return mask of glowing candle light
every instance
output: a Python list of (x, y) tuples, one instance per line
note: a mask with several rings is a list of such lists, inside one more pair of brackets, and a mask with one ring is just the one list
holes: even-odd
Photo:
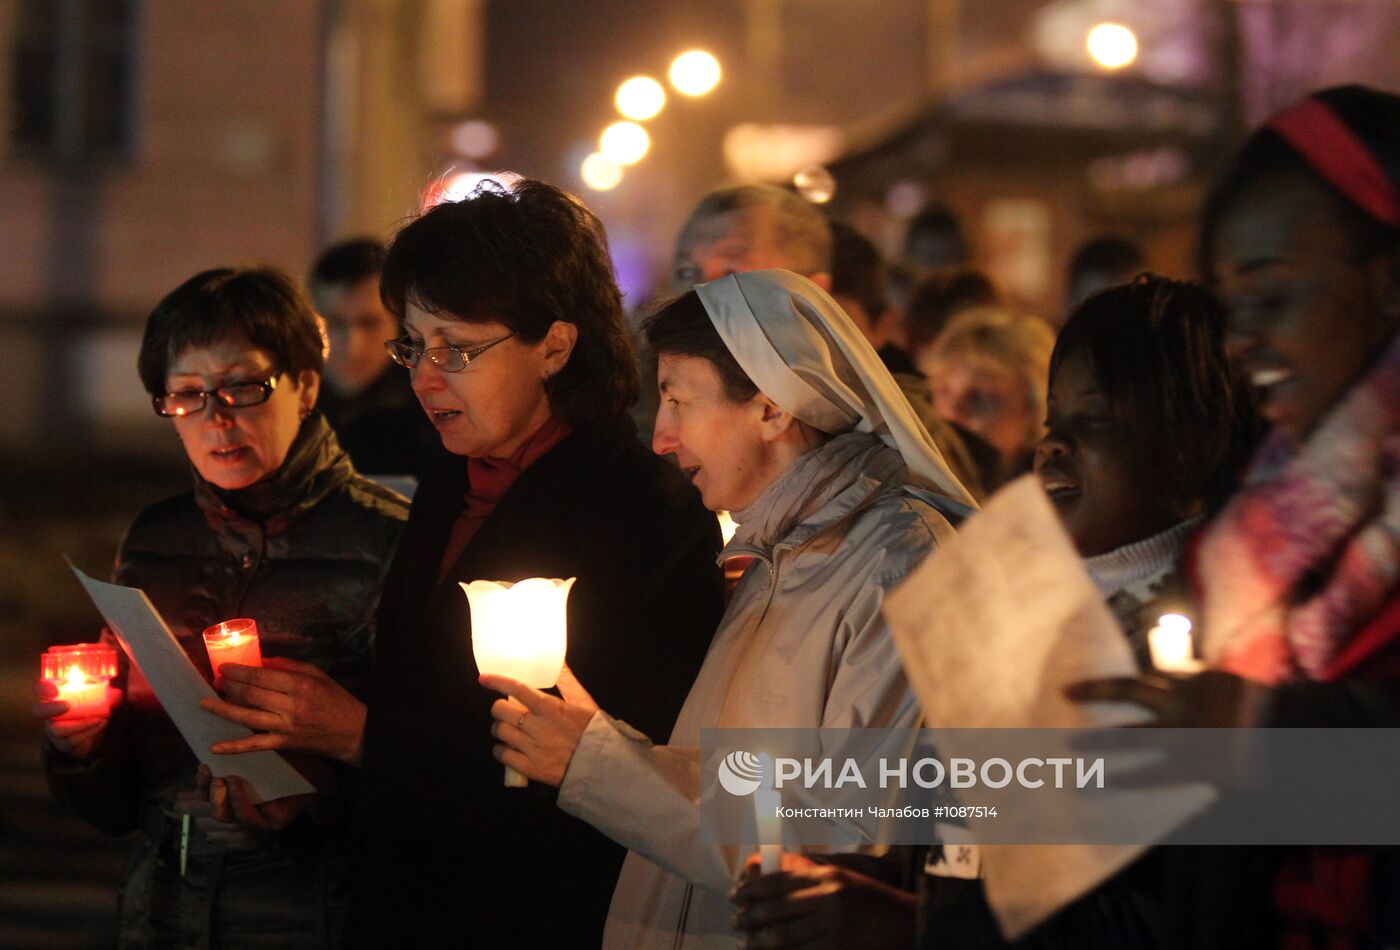
[(223, 664), (230, 663), (261, 667), (262, 661), (259, 638), (255, 621), (247, 617), (222, 622), (209, 627), (202, 632), (212, 669), (217, 677)]
[(780, 797), (775, 787), (773, 759), (766, 753), (758, 754), (761, 786), (754, 792), (755, 815), (758, 832), (761, 870), (764, 875), (781, 871), (781, 857), (783, 849), (781, 842), (781, 820), (779, 815)]
[(41, 678), (53, 684), (58, 690), (57, 700), (69, 703), (69, 710), (57, 718), (61, 720), (108, 717), (115, 694), (109, 683), (117, 672), (116, 650), (105, 644), (78, 644), (49, 648), (41, 658)]
[(1136, 35), (1130, 28), (1122, 24), (1105, 22), (1095, 25), (1086, 35), (1086, 47), (1093, 60), (1106, 69), (1114, 70), (1128, 66), (1137, 58), (1139, 46)]
[(738, 527), (737, 523), (733, 519), (729, 511), (725, 510), (720, 510), (716, 512), (720, 527), (723, 543), (727, 545), (733, 537)]
[(1194, 658), (1191, 620), (1179, 614), (1167, 614), (1160, 617), (1157, 625), (1148, 631), (1149, 648), (1154, 668), (1164, 672), (1181, 673), (1194, 673), (1202, 669), (1203, 664)]
[[(567, 645), (567, 597), (575, 579), (530, 578), (515, 583), (481, 580), (460, 584), (468, 599), (471, 611), (473, 655), (480, 673), (507, 676), (539, 690), (554, 687), (565, 660)], [(510, 787), (524, 787), (526, 779), (508, 766), (505, 771), (505, 784)]]

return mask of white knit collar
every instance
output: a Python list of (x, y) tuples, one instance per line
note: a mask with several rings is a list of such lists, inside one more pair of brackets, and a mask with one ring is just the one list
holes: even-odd
[(1120, 547), (1103, 554), (1084, 559), (1084, 566), (1104, 599), (1119, 591), (1138, 587), (1158, 581), (1176, 565), (1181, 548), (1187, 537), (1201, 522), (1200, 516), (1182, 522), (1156, 535)]

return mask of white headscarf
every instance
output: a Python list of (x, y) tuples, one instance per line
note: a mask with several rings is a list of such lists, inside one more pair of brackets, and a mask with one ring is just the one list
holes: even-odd
[(727, 348), (760, 391), (804, 423), (830, 435), (853, 431), (872, 433), (900, 453), (917, 483), (975, 508), (975, 502), (949, 468), (942, 455), (872, 346), (832, 297), (807, 278), (785, 270), (761, 270), (730, 275), (696, 287), (700, 299)]

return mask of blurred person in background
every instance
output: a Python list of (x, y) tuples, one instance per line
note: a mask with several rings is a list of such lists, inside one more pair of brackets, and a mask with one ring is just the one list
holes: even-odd
[(438, 440), (410, 388), (408, 373), (389, 359), (384, 343), (400, 335), (398, 322), (380, 299), (379, 280), (386, 251), (383, 243), (371, 238), (358, 238), (335, 243), (324, 250), (312, 269), (308, 283), (313, 302), (325, 322), (329, 343), (324, 382), (318, 404), (359, 471), (376, 475), (421, 475)]
[(965, 310), (954, 317), (930, 346), (921, 351), (919, 366), (928, 379), (931, 396), (938, 413), (979, 435), (997, 450), (1000, 470), (986, 487), (992, 491), (1011, 478), (1030, 470), (1032, 451), (1043, 432), (1049, 363), (1056, 335), (1041, 319), (994, 306)]
[(966, 264), (971, 258), (970, 249), (960, 220), (950, 207), (935, 204), (926, 207), (910, 221), (906, 232), (903, 249), (905, 261), (925, 270), (935, 268)]
[(984, 498), (983, 473), (977, 461), (996, 458), (995, 450), (978, 436), (943, 419), (935, 411), (927, 390), (926, 381), (907, 354), (893, 339), (897, 315), (886, 294), (886, 271), (884, 263), (875, 245), (849, 225), (842, 222), (831, 222), (834, 244), (830, 292), (876, 351), (963, 485), (979, 501)]
[[(1208, 290), (1195, 285), (1145, 275), (1132, 284), (1098, 293), (1079, 307), (1064, 327), (1051, 358), (1047, 433), (1035, 450), (1035, 469), (1091, 577), (1122, 626), (1141, 667), (1151, 667), (1145, 636), (1166, 603), (1176, 605), (1181, 547), (1207, 511), (1230, 493), (1261, 429), (1250, 388), (1226, 358), (1224, 309)], [(1011, 946), (1001, 938), (977, 876), (976, 845), (960, 845), (961, 866), (940, 859), (941, 845), (927, 862), (902, 847), (883, 859), (844, 855), (813, 859), (785, 853), (782, 873), (760, 877), (753, 857), (735, 893), (740, 928), (753, 946), (855, 948), (953, 947), (980, 950), (1013, 946), (1022, 950), (1149, 950), (1179, 946), (1160, 898), (1158, 853), (1142, 858)], [(923, 923), (916, 942), (916, 918)]]
[(333, 685), (280, 671), (241, 668), (224, 675), (233, 704), (208, 701), (206, 708), (263, 732), (214, 750), (297, 749), (331, 754), (352, 747), (363, 770), (347, 942), (364, 948), (454, 942), (560, 948), (597, 948), (624, 849), (556, 807), (549, 789), (506, 787), (491, 754), (491, 692), (481, 686), (472, 646), (472, 615), (460, 582), (576, 577), (568, 599), (568, 664), (608, 704), (649, 736), (668, 735), (722, 615), (718, 523), (681, 472), (642, 446), (627, 412), (637, 395), (636, 361), (601, 224), (580, 200), (544, 182), (526, 179), (506, 187), (489, 181), (460, 201), (439, 203), (401, 229), (390, 247), (381, 277), (383, 298), (404, 326), (392, 348), (446, 449), (424, 476), (385, 585), (370, 698), (351, 714), (319, 719), (316, 710), (346, 704)]
[(711, 509), (734, 509), (740, 529), (727, 548), (755, 558), (737, 588), (667, 746), (648, 741), (601, 699), (595, 702), (582, 675), (561, 685), (562, 700), (497, 676), (483, 682), (513, 697), (494, 706), (498, 758), (535, 780), (560, 787), (558, 807), (591, 823), (631, 849), (609, 913), (606, 947), (733, 947), (727, 895), (744, 855), (704, 840), (698, 806), (703, 790), (698, 755), (702, 728), (830, 728), (826, 754), (841, 757), (842, 728), (906, 728), (919, 716), (880, 606), (885, 592), (939, 544), (947, 542), (970, 502), (876, 354), (835, 301), (812, 282), (785, 270), (734, 274), (685, 293), (646, 322), (647, 341), (660, 352), (662, 404), (652, 443), (656, 453), (675, 452)]
[(673, 265), (673, 285), (677, 294), (729, 274), (769, 268), (786, 269), (806, 277), (827, 291), (831, 286), (832, 235), (825, 217), (812, 205), (793, 191), (769, 184), (745, 184), (718, 189), (706, 195), (692, 211), (678, 236)]
[(1101, 235), (1084, 242), (1072, 256), (1066, 275), (1066, 313), (1070, 312), (1090, 296), (1102, 290), (1127, 283), (1147, 268), (1146, 255), (1139, 245), (1117, 235)]
[[(1241, 487), (1204, 530), (1192, 558), (1207, 671), (1193, 676), (1096, 681), (1075, 686), (1070, 696), (1082, 700), (1116, 699), (1139, 703), (1153, 715), (1153, 724), (1171, 727), (1253, 726), (1321, 727), (1400, 726), (1400, 479), (1395, 447), (1400, 436), (1400, 378), (1400, 96), (1351, 85), (1317, 92), (1271, 118), (1248, 138), (1207, 199), (1202, 230), (1201, 261), (1228, 305), (1231, 354), (1261, 393), (1261, 412), (1274, 427), (1253, 458)], [(1192, 946), (1385, 947), (1400, 941), (1400, 864), (1389, 849), (1314, 848), (1281, 853), (1275, 849), (1218, 849), (1207, 864), (1184, 862), (1171, 877), (1182, 897), (1172, 909)], [(1237, 910), (1240, 895), (1272, 903), (1272, 919), (1242, 928)], [(1271, 876), (1246, 877), (1240, 866), (1261, 852), (1285, 858)]]
[(997, 305), (1000, 299), (990, 278), (981, 270), (968, 266), (950, 266), (930, 271), (916, 283), (903, 313), (901, 330), (906, 351), (917, 367), (924, 353), (946, 326), (949, 320), (964, 310)]
[[(272, 269), (214, 269), (191, 277), (156, 306), (146, 325), (137, 369), (159, 415), (168, 418), (190, 461), (195, 490), (153, 505), (138, 515), (120, 545), (113, 580), (145, 591), (201, 674), (213, 679), (201, 633), (205, 628), (231, 618), (255, 618), (268, 669), (296, 671), (362, 693), (375, 632), (374, 611), (384, 573), (407, 517), (407, 502), (359, 476), (322, 415), (314, 411), (323, 365), (322, 337), (311, 304), (286, 274)], [(53, 700), (52, 686), (40, 684), (35, 712), (45, 723), (45, 765), (54, 795), (109, 835), (138, 831), (120, 899), (120, 943), (132, 947), (338, 947), (348, 896), (346, 815), (352, 775), (328, 760), (303, 757), (294, 762), (319, 790), (314, 794), (253, 805), (238, 778), (209, 780), (137, 668), (126, 667), (125, 695), (107, 718), (56, 721), (68, 704)]]

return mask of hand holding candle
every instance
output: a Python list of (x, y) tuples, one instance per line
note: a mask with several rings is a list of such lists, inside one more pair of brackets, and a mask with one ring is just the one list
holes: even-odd
[(106, 644), (77, 644), (50, 648), (41, 658), (41, 677), (35, 685), (34, 715), (44, 721), (47, 739), (59, 752), (81, 759), (95, 755), (105, 733), (112, 705), (122, 694), (109, 684), (117, 672), (116, 650)]
[(68, 704), (68, 710), (53, 719), (64, 720), (108, 717), (114, 696), (109, 684), (117, 672), (117, 658), (115, 649), (108, 645), (98, 643), (50, 647), (41, 658), (41, 680), (53, 686), (56, 692), (52, 699)]
[(492, 734), (501, 742), (492, 751), (496, 759), (527, 778), (557, 787), (561, 785), (572, 757), (592, 718), (599, 710), (596, 703), (568, 668), (563, 667), (556, 682), (562, 699), (503, 676), (482, 675), (481, 685), (511, 697), (494, 703), (491, 709), (493, 719)]
[(256, 622), (248, 617), (226, 621), (210, 626), (202, 632), (212, 671), (218, 677), (220, 668), (224, 663), (235, 663), (247, 666), (262, 667), (262, 659)]
[[(460, 584), (470, 603), (473, 653), (480, 674), (500, 676), (537, 690), (554, 687), (563, 666), (567, 647), (567, 597), (575, 579), (530, 578), (515, 583), (481, 580)], [(504, 784), (511, 787), (525, 786), (526, 779), (507, 765)]]

